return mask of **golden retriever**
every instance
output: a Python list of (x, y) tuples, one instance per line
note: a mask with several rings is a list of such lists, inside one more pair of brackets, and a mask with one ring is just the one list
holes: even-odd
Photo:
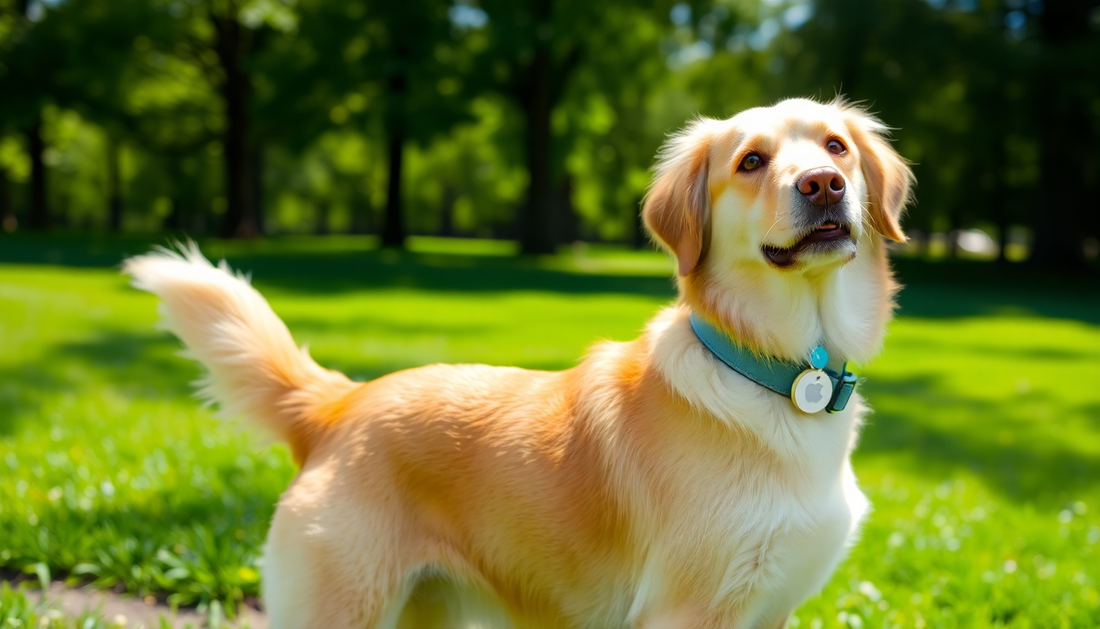
[(359, 383), (319, 366), (294, 343), (285, 325), (244, 278), (207, 262), (194, 246), (137, 256), (124, 264), (135, 286), (160, 296), (164, 323), (209, 370), (204, 392), (231, 413), (249, 416), (287, 441), (301, 470), (279, 502), (267, 541), (263, 572), (263, 599), (274, 629), (382, 627), (397, 623), (418, 579), (439, 574), (480, 604), (451, 610), (477, 616), (496, 605), (503, 626), (602, 628), (780, 628), (801, 602), (821, 589), (850, 544), (869, 505), (854, 479), (849, 459), (865, 409), (856, 393), (844, 411), (811, 413), (729, 368), (700, 342), (688, 318), (692, 311), (753, 355), (800, 365), (819, 342), (831, 354), (860, 364), (879, 351), (895, 292), (884, 242), (904, 240), (898, 219), (909, 196), (912, 172), (884, 138), (885, 126), (855, 106), (797, 99), (743, 112), (728, 120), (697, 119), (666, 142), (643, 211), (648, 230), (675, 257), (681, 299), (658, 314), (636, 341), (598, 343), (578, 366), (558, 373), (478, 365), (430, 365)]

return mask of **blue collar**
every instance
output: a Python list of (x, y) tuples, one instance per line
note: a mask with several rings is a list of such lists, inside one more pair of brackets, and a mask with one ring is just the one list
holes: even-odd
[(715, 357), (730, 368), (752, 381), (774, 392), (792, 400), (799, 409), (804, 408), (791, 392), (799, 389), (799, 380), (808, 373), (827, 376), (832, 385), (831, 396), (824, 408), (827, 412), (841, 411), (845, 408), (857, 384), (857, 377), (846, 369), (846, 363), (842, 362), (829, 369), (829, 356), (822, 346), (815, 347), (805, 364), (798, 364), (771, 357), (761, 357), (737, 343), (720, 330), (700, 317), (693, 311), (690, 315), (691, 326), (696, 335)]

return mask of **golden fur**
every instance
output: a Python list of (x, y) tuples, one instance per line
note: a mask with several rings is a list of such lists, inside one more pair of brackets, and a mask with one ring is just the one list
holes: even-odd
[[(781, 628), (792, 611), (824, 584), (851, 541), (867, 506), (848, 463), (864, 407), (857, 395), (840, 414), (803, 415), (790, 401), (750, 382), (715, 360), (697, 341), (686, 320), (692, 307), (762, 354), (797, 359), (822, 338), (830, 352), (859, 362), (879, 349), (894, 290), (882, 241), (904, 239), (898, 223), (912, 176), (882, 136), (884, 126), (852, 106), (792, 100), (723, 120), (698, 119), (667, 143), (644, 209), (647, 227), (676, 258), (682, 300), (660, 313), (634, 342), (598, 344), (576, 368), (555, 373), (476, 365), (431, 365), (360, 384), (320, 367), (295, 345), (285, 326), (246, 280), (207, 262), (195, 248), (138, 256), (124, 265), (136, 286), (160, 295), (165, 324), (210, 371), (204, 392), (231, 413), (249, 415), (288, 441), (302, 470), (280, 500), (266, 547), (263, 594), (273, 628), (431, 626), (432, 600), (445, 600), (439, 613), (487, 623), (471, 626)], [(795, 240), (793, 181), (799, 173), (826, 164), (840, 170), (852, 196), (851, 255), (807, 254), (790, 267), (777, 268), (762, 257), (762, 245), (787, 246)], [(749, 150), (767, 157), (765, 170), (746, 174), (737, 168)], [(838, 157), (823, 149), (830, 137), (846, 143), (848, 153)]]

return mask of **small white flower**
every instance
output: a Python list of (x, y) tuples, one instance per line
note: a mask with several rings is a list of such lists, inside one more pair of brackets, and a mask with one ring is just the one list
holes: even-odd
[(859, 584), (859, 592), (873, 602), (878, 602), (882, 597), (881, 593), (874, 585), (874, 584), (868, 581), (864, 581)]

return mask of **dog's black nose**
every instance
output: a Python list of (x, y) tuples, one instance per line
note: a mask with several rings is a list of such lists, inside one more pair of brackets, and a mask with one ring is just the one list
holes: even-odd
[(845, 188), (844, 179), (838, 171), (830, 167), (821, 167), (804, 172), (796, 183), (796, 189), (815, 206), (820, 207), (837, 204), (843, 197)]

